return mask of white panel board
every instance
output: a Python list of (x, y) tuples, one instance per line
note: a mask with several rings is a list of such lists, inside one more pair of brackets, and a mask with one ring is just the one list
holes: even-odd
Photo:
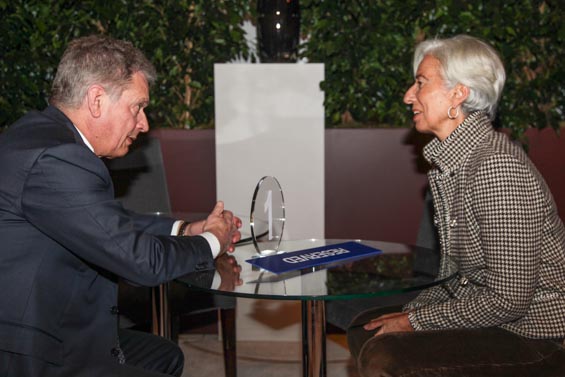
[[(215, 80), (215, 121), (217, 198), (224, 201), (228, 209), (241, 216), (249, 218), (253, 192), (260, 178), (267, 175), (275, 176), (281, 185), (285, 197), (286, 221), (283, 239), (324, 238), (324, 96), (318, 85), (324, 78), (324, 64), (216, 64), (214, 68)], [(300, 340), (299, 303), (281, 301), (277, 302), (246, 300), (238, 300), (237, 334), (239, 339), (263, 339)], [(281, 326), (279, 315), (294, 320)]]
[(324, 238), (324, 124), (323, 93), (318, 87), (324, 76), (324, 64), (215, 64), (215, 110), (217, 197), (226, 202), (226, 207), (241, 215), (249, 216), (253, 191), (260, 178), (266, 175), (273, 175), (279, 180), (285, 196), (286, 212), (285, 239)]

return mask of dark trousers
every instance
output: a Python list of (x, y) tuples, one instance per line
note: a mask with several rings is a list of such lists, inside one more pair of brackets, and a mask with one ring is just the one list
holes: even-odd
[(120, 345), (124, 353), (126, 361), (126, 365), (137, 367), (149, 372), (154, 372), (171, 376), (180, 377), (182, 373), (184, 365), (184, 356), (180, 348), (172, 342), (166, 339), (150, 334), (142, 332), (124, 329), (119, 330)]
[[(52, 364), (27, 356), (0, 351), (0, 377), (6, 377), (128, 377), (167, 377), (174, 376), (179, 377), (182, 373), (184, 362), (184, 357), (179, 347), (175, 344), (165, 339), (150, 334), (128, 330), (119, 330), (120, 344), (126, 358), (126, 365), (121, 365), (117, 363), (90, 365), (68, 365), (60, 366)], [(87, 342), (88, 338), (83, 340)]]
[(542, 377), (565, 377), (565, 349), (562, 339), (529, 339), (499, 328), (463, 329), (393, 333), (373, 337), (374, 331), (365, 331), (362, 326), (374, 318), (386, 313), (400, 311), (398, 307), (373, 309), (361, 313), (354, 319), (347, 332), (349, 346), (352, 354), (355, 358), (361, 376), (366, 377), (400, 376), (423, 377), (463, 377), (467, 376), (486, 377)]

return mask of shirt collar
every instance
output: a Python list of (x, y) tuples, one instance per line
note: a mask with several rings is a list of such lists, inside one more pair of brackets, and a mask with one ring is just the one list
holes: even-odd
[(89, 149), (94, 153), (94, 148), (91, 147), (93, 146), (89, 143), (87, 138), (80, 131), (77, 126), (74, 125), (74, 122), (73, 125), (77, 131), (81, 138), (84, 143), (88, 148)]
[(55, 106), (51, 104), (43, 111), (43, 113), (61, 123), (66, 125), (70, 130), (75, 130), (77, 134), (74, 135), (77, 142), (79, 141), (78, 136), (79, 136), (85, 145), (94, 153), (94, 150), (92, 146), (83, 134), (62, 110)]
[(73, 125), (81, 137), (86, 146), (94, 153), (94, 150), (92, 146), (87, 139), (79, 129), (73, 123)]

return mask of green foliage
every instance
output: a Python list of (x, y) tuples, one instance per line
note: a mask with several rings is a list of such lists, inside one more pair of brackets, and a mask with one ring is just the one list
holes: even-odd
[(213, 125), (214, 104), (213, 99), (213, 64), (226, 62), (238, 57), (249, 58), (249, 53), (242, 27), (244, 18), (253, 11), (246, 0), (142, 0), (134, 2), (123, 0), (102, 1), (98, 0), (73, 1), (65, 0), (36, 1), (32, 0), (0, 0), (0, 9), (2, 20), (0, 24), (0, 125), (8, 125), (30, 109), (41, 109), (46, 106), (52, 79), (59, 60), (68, 42), (77, 37), (97, 33), (107, 34), (116, 38), (129, 40), (142, 50), (155, 65), (158, 73), (158, 82), (151, 90), (152, 98), (148, 114), (152, 126), (187, 127)]
[(415, 44), (426, 38), (451, 36), (462, 33), (473, 35), (492, 43), (501, 54), (505, 63), (508, 78), (499, 110), (499, 125), (510, 128), (514, 137), (521, 137), (528, 126), (540, 128), (548, 126), (558, 129), (560, 121), (564, 121), (565, 105), (564, 71), (565, 51), (565, 16), (562, 1), (504, 0), (480, 1), (468, 0), (407, 0), (400, 2), (393, 0), (324, 1), (316, 0), (301, 0), (302, 32), (309, 37), (302, 47), (302, 55), (312, 62), (324, 62), (326, 67), (326, 78), (322, 87), (325, 92), (326, 126), (349, 124), (386, 124), (401, 127), (409, 125), (409, 114), (402, 100), (403, 94), (413, 80), (411, 60)]
[[(557, 128), (564, 119), (565, 17), (562, 0), (504, 0), (480, 1), (468, 0), (364, 0), (344, 1), (301, 0), (301, 29), (307, 40), (302, 47), (302, 56), (313, 62), (325, 62), (326, 78), (322, 85), (325, 95), (326, 125), (408, 127), (410, 115), (402, 101), (403, 93), (413, 80), (411, 62), (414, 45), (425, 38), (466, 33), (488, 40), (501, 52), (507, 69), (508, 79), (500, 107), (500, 124), (511, 129), (514, 137), (521, 137), (528, 126)], [(50, 0), (0, 0), (0, 125), (8, 125), (30, 109), (41, 109), (46, 105), (51, 81), (63, 50), (71, 39), (93, 33), (102, 33), (133, 41), (156, 66), (159, 76), (157, 85), (152, 88), (152, 102), (148, 112), (152, 126), (193, 128), (213, 125), (213, 64), (229, 61), (237, 57), (251, 58), (242, 28), (243, 19), (254, 18), (255, 2), (242, 0), (141, 0), (134, 2), (123, 0)]]

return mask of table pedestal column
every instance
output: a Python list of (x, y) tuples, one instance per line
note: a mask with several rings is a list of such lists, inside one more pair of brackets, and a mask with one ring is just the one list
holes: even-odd
[(326, 345), (325, 322), (325, 302), (322, 300), (308, 300), (302, 302), (302, 349), (303, 377), (326, 377)]

